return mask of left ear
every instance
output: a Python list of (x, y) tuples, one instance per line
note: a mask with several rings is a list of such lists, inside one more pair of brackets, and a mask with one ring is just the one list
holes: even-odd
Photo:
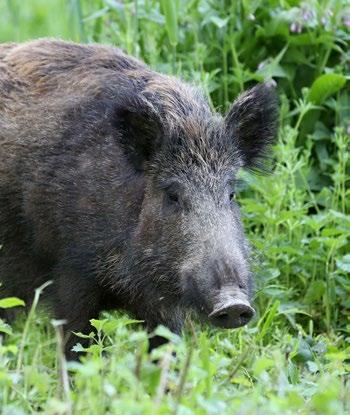
[(278, 122), (278, 106), (277, 95), (274, 86), (266, 83), (256, 85), (256, 86), (240, 95), (235, 101), (226, 116), (225, 121), (227, 132), (230, 136), (242, 162), (242, 167), (249, 169), (258, 169), (262, 167), (263, 159), (267, 156), (267, 152), (270, 146), (274, 141), (277, 134)]

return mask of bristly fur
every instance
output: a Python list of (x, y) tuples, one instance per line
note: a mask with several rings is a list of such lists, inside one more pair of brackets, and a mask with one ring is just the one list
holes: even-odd
[[(89, 330), (89, 319), (97, 317), (101, 310), (112, 308), (125, 309), (144, 321), (150, 330), (160, 323), (179, 333), (187, 309), (192, 308), (207, 318), (214, 306), (218, 293), (223, 289), (250, 297), (249, 248), (244, 236), (237, 205), (229, 201), (230, 187), (239, 168), (258, 168), (276, 133), (277, 107), (274, 91), (268, 85), (260, 85), (241, 95), (225, 117), (213, 112), (199, 90), (175, 78), (154, 72), (143, 63), (110, 46), (77, 44), (51, 40), (40, 40), (19, 45), (11, 44), (0, 45), (0, 245), (0, 263), (1, 295), (17, 295), (30, 304), (34, 289), (50, 278), (54, 282), (47, 294), (56, 316), (67, 320), (66, 332)], [(73, 336), (67, 343), (68, 356), (74, 340)]]

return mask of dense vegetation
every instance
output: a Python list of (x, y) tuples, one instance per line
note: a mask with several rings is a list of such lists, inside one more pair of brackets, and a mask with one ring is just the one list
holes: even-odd
[[(82, 363), (66, 364), (61, 354), (59, 322), (52, 322), (35, 308), (14, 327), (1, 323), (0, 329), (9, 335), (0, 347), (0, 410), (4, 414), (107, 414), (333, 414), (350, 413), (350, 253), (349, 141), (350, 137), (350, 5), (347, 0), (253, 0), (179, 0), (173, 1), (131, 0), (33, 0), (26, 2), (8, 0), (0, 4), (0, 41), (21, 41), (32, 37), (53, 36), (88, 42), (92, 41), (116, 44), (128, 52), (143, 59), (157, 70), (178, 75), (202, 85), (214, 108), (224, 112), (238, 93), (258, 81), (273, 79), (277, 84), (281, 106), (280, 134), (275, 150), (272, 177), (243, 174), (239, 198), (247, 231), (255, 251), (257, 319), (247, 327), (229, 332), (188, 324), (183, 339), (178, 338), (160, 327), (159, 331), (173, 340), (170, 344), (147, 355), (147, 335), (125, 316), (106, 315), (91, 323), (97, 328), (98, 334)], [(0, 300), (0, 307), (9, 307), (14, 300)]]

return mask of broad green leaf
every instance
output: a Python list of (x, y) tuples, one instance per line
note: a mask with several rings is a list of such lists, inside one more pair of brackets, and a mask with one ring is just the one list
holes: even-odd
[(305, 302), (309, 304), (310, 304), (321, 299), (325, 291), (325, 282), (320, 280), (316, 280), (311, 283), (308, 288), (305, 297)]
[(309, 101), (319, 105), (323, 103), (329, 96), (335, 93), (341, 89), (344, 85), (346, 81), (346, 77), (342, 75), (333, 73), (329, 73), (319, 76), (313, 83), (310, 89), (308, 97)]
[(318, 366), (315, 362), (311, 361), (307, 361), (306, 363), (308, 368), (311, 373), (315, 373), (319, 371), (319, 367)]
[(9, 297), (0, 300), (0, 308), (10, 308), (19, 306), (23, 306), (25, 305), (24, 301), (18, 298), (14, 297)]
[(346, 272), (350, 273), (350, 254), (348, 254), (344, 256), (340, 259), (338, 260), (336, 260), (337, 267), (341, 270), (345, 272)]
[(291, 356), (295, 362), (302, 362), (313, 361), (314, 357), (311, 349), (310, 346), (305, 340), (301, 339), (299, 343), (298, 348), (295, 352), (291, 354)]
[(275, 361), (269, 358), (265, 357), (259, 357), (254, 363), (252, 368), (255, 375), (256, 376), (260, 376), (261, 373), (267, 369), (268, 369), (274, 366), (275, 362)]
[(95, 319), (91, 319), (90, 321), (91, 325), (99, 331), (101, 331), (106, 323), (108, 322), (108, 319), (99, 319), (101, 320)]
[(270, 79), (276, 77), (284, 78), (288, 78), (288, 74), (282, 67), (282, 66), (275, 62), (269, 62), (271, 63), (266, 63), (262, 68), (257, 70), (257, 73), (261, 75), (266, 79)]
[(112, 333), (116, 331), (117, 328), (122, 327), (128, 326), (128, 325), (140, 323), (142, 322), (141, 320), (129, 319), (124, 318), (122, 319), (100, 319), (102, 320), (92, 319), (90, 321), (91, 325), (96, 328), (99, 332), (102, 332), (107, 335), (111, 335)]

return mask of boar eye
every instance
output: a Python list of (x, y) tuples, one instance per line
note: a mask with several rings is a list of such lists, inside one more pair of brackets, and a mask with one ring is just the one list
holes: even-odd
[(229, 197), (230, 201), (232, 201), (236, 200), (236, 193), (233, 191), (231, 191)]
[(170, 193), (169, 192), (168, 197), (170, 201), (175, 203), (178, 202), (179, 199), (177, 194), (173, 193)]
[(166, 194), (167, 194), (167, 197), (168, 201), (172, 204), (177, 204), (179, 201), (179, 197), (177, 193), (173, 191), (168, 190)]
[(168, 205), (173, 207), (174, 208), (178, 208), (182, 203), (181, 194), (182, 192), (179, 184), (175, 183), (170, 183), (172, 184), (163, 187), (163, 191), (165, 192), (165, 200)]

